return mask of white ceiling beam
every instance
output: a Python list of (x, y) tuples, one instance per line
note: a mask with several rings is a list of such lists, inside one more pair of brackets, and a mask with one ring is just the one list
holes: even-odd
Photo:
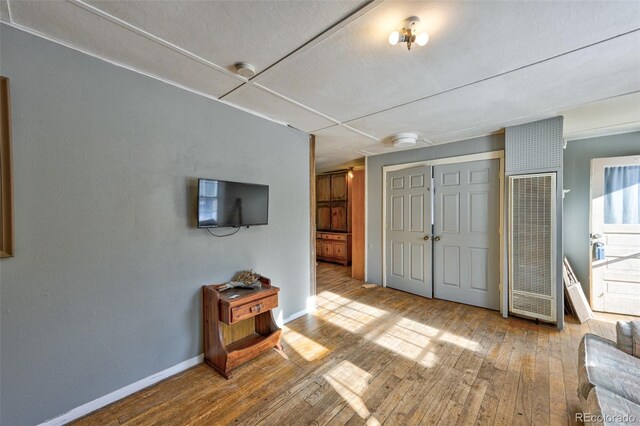
[(247, 79), (235, 73), (204, 58), (146, 31), (123, 20), (101, 10), (92, 5), (88, 4), (81, 0), (65, 0), (74, 5), (82, 8), (113, 23), (122, 27), (159, 44), (175, 51), (189, 58), (238, 80), (239, 86), (248, 81)]

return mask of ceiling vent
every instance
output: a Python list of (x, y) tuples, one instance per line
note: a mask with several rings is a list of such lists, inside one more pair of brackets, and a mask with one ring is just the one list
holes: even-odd
[(247, 79), (250, 79), (255, 76), (255, 68), (252, 64), (245, 62), (240, 62), (235, 64), (236, 70), (238, 74)]
[(390, 137), (392, 145), (396, 148), (407, 148), (412, 147), (416, 145), (418, 140), (418, 135), (414, 133), (396, 133)]

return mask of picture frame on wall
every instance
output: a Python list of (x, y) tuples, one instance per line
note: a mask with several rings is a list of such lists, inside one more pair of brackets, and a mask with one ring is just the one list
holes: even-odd
[(12, 170), (11, 123), (10, 95), (9, 86), (9, 79), (0, 75), (0, 258), (14, 257), (14, 223)]

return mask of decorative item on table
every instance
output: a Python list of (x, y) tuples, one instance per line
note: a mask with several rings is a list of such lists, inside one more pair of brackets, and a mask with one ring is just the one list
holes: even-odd
[(232, 280), (226, 283), (217, 290), (221, 292), (232, 288), (253, 289), (260, 289), (262, 285), (259, 279), (260, 275), (251, 270), (245, 270), (237, 273)]

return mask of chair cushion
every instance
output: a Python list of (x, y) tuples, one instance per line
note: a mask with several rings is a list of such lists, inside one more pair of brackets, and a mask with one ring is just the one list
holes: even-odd
[(631, 321), (632, 340), (633, 344), (631, 355), (637, 358), (640, 358), (640, 321)]
[(584, 401), (588, 398), (589, 392), (596, 386), (612, 392), (633, 402), (640, 405), (640, 360), (618, 349), (615, 343), (607, 339), (591, 334), (585, 334), (580, 344), (578, 366), (578, 395)]
[(616, 347), (626, 353), (631, 354), (633, 349), (633, 343), (631, 327), (631, 321), (618, 321), (616, 324)]
[[(640, 424), (640, 405), (634, 403), (614, 393), (599, 387), (591, 389), (586, 402), (583, 406), (584, 410), (583, 413), (577, 413), (577, 420), (583, 420), (585, 425), (597, 426), (604, 425), (631, 425)], [(578, 418), (581, 414), (583, 419)]]
[(640, 321), (618, 321), (616, 325), (616, 338), (617, 340), (616, 344), (619, 349), (640, 359)]

